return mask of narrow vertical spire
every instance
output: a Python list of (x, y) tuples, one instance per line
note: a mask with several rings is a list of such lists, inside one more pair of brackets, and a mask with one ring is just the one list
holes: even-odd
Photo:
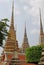
[(19, 43), (15, 41), (17, 41), (16, 38), (16, 30), (14, 30), (14, 0), (12, 2), (12, 11), (11, 22), (11, 26), (10, 27), (8, 36), (7, 41), (5, 45), (5, 52), (14, 52), (12, 51), (17, 50), (18, 44)]
[(25, 23), (25, 30), (24, 37), (27, 37), (26, 28), (26, 21)]
[(12, 11), (11, 22), (11, 27), (15, 28), (14, 27), (14, 0), (12, 2)]
[(41, 14), (41, 10), (39, 8), (40, 14), (40, 34), (43, 34), (43, 30), (42, 23)]
[(22, 52), (25, 53), (26, 48), (29, 48), (29, 45), (27, 36), (26, 27), (26, 22), (25, 24), (25, 28), (24, 37), (22, 47)]

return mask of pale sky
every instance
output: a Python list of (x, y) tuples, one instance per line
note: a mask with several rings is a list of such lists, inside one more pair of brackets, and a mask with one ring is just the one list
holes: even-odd
[[(44, 27), (44, 21), (43, 23), (44, 19), (44, 0), (14, 0), (14, 23), (16, 31), (17, 39), (20, 47), (21, 47), (23, 40), (24, 33), (25, 23), (26, 22), (27, 35), (28, 37), (29, 45), (32, 46), (37, 45), (39, 42), (39, 32), (40, 30), (39, 31), (40, 27), (40, 20), (39, 22), (40, 19), (39, 14), (40, 16), (39, 12), (39, 8), (41, 8), (41, 13), (42, 17), (43, 29)], [(7, 19), (11, 20), (11, 14), (12, 6), (11, 8), (12, 4), (12, 0), (0, 0), (0, 20), (3, 18), (9, 18)], [(1, 50), (2, 50), (2, 49), (1, 48)]]

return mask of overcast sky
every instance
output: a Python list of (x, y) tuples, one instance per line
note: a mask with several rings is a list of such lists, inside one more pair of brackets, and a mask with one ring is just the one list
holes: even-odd
[[(43, 23), (44, 19), (44, 0), (14, 0), (14, 25), (16, 30), (16, 34), (19, 45), (21, 47), (23, 40), (24, 33), (25, 23), (26, 22), (27, 38), (28, 37), (29, 44), (30, 46), (37, 45), (39, 42), (39, 33), (40, 29), (39, 31), (40, 27), (40, 18), (39, 14), (40, 16), (39, 11), (39, 7), (41, 9), (41, 13), (43, 26), (44, 29), (44, 21)], [(12, 6), (11, 8), (12, 4), (12, 0), (0, 0), (0, 20), (3, 18), (9, 18), (7, 19), (11, 20), (11, 16)], [(2, 50), (2, 49), (1, 48), (1, 50)]]

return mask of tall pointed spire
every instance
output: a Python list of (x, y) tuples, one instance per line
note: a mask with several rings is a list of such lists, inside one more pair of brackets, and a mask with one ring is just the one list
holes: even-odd
[(44, 34), (43, 33), (42, 21), (41, 16), (41, 10), (39, 8), (40, 12), (40, 35)]
[(40, 45), (44, 45), (44, 36), (42, 24), (41, 14), (41, 10), (39, 8), (40, 16)]
[(5, 45), (5, 51), (8, 52), (13, 52), (15, 49), (15, 52), (18, 48), (18, 44), (16, 38), (16, 32), (14, 28), (14, 0), (12, 2), (12, 13), (11, 20), (11, 24), (9, 32), (7, 41)]
[[(41, 13), (41, 9), (40, 11), (40, 45), (43, 46), (44, 46), (44, 36), (42, 24)], [(44, 65), (44, 48), (42, 48), (42, 51), (40, 61), (38, 64), (39, 65)]]
[(14, 27), (14, 0), (13, 0), (12, 5), (12, 11), (11, 22), (11, 27)]
[(29, 45), (27, 36), (26, 27), (26, 22), (25, 24), (25, 28), (24, 37), (22, 47), (22, 52), (25, 53), (26, 48), (29, 48)]
[(24, 37), (27, 37), (26, 26), (26, 22), (25, 24), (25, 30)]

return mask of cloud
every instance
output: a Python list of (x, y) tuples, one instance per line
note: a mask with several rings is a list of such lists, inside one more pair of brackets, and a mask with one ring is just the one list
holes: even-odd
[(2, 2), (9, 2), (11, 0), (0, 0), (0, 4)]
[(34, 7), (30, 9), (27, 9), (27, 14), (34, 16), (38, 16), (39, 12), (39, 9), (35, 7)]
[(22, 1), (22, 5), (24, 2), (24, 6), (23, 7), (27, 14), (29, 14), (33, 16), (38, 16), (39, 12), (39, 8), (44, 8), (44, 0), (20, 0), (21, 3)]
[(33, 21), (32, 24), (35, 25), (39, 25), (41, 24), (37, 21)]
[(22, 14), (21, 13), (21, 11), (19, 10), (15, 10), (15, 14), (18, 15)]
[(39, 30), (37, 29), (34, 29), (30, 30), (30, 33), (33, 34), (38, 34), (39, 32)]
[(28, 3), (26, 4), (37, 7), (41, 5), (44, 1), (44, 0), (20, 0), (20, 2), (24, 3)]
[(33, 20), (32, 25), (39, 26), (40, 24), (40, 22), (39, 17), (33, 17), (33, 18), (32, 22)]
[(23, 6), (24, 10), (27, 10), (29, 7), (25, 5), (24, 4), (24, 8)]
[(44, 1), (44, 0), (34, 0), (34, 1), (32, 6), (36, 7), (40, 7), (41, 8)]
[(30, 0), (20, 0), (20, 2), (29, 3)]

